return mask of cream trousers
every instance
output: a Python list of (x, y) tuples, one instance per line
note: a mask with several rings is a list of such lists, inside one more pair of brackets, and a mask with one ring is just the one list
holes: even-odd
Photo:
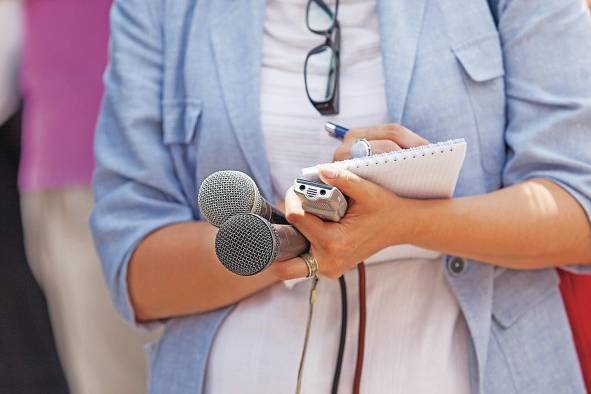
[(23, 222), (27, 255), (30, 266), (46, 297), (51, 321), (59, 355), (72, 394), (133, 394), (146, 392), (146, 377), (143, 344), (155, 339), (155, 335), (150, 335), (136, 331), (124, 323), (114, 308), (107, 289), (88, 226), (88, 220), (92, 205), (92, 194), (89, 187), (74, 187), (40, 192), (24, 192), (21, 197)]

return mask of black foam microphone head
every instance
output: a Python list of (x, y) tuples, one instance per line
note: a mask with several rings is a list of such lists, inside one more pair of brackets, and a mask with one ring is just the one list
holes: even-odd
[(216, 255), (220, 261), (229, 271), (242, 276), (250, 276), (262, 272), (276, 259), (278, 250), (278, 238), (273, 225), (263, 218), (254, 214), (241, 214), (233, 217), (224, 222), (220, 228), (216, 237), (215, 244)]
[(216, 172), (210, 175), (203, 181), (198, 194), (198, 205), (203, 217), (213, 225), (219, 227), (226, 221), (237, 214), (256, 212), (260, 212), (263, 200), (255, 183), (249, 176), (242, 172), (230, 170)]

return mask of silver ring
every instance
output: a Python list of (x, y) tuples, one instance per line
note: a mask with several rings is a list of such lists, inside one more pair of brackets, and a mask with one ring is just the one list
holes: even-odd
[(306, 277), (306, 278), (310, 278), (314, 276), (316, 276), (316, 274), (318, 270), (318, 263), (315, 257), (310, 254), (310, 253), (307, 252), (300, 255), (300, 256), (304, 261), (306, 264), (308, 269), (308, 273)]
[(358, 139), (351, 147), (351, 154), (352, 158), (359, 158), (371, 156), (373, 152), (372, 153), (372, 148), (370, 143), (367, 139), (363, 138), (362, 139)]

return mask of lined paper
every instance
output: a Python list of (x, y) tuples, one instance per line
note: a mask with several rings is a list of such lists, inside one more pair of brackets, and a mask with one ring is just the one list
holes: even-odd
[(428, 145), (360, 158), (331, 163), (327, 163), (302, 169), (302, 176), (311, 179), (318, 179), (318, 166), (329, 165), (349, 170), (363, 178), (385, 187), (402, 197), (423, 199), (442, 198), (450, 198), (453, 194), (466, 153), (466, 143), (464, 139), (457, 139)]

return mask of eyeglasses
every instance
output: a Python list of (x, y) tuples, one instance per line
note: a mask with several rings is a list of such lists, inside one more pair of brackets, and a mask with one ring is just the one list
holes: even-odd
[(304, 77), (307, 96), (314, 107), (323, 115), (339, 114), (339, 99), (340, 41), (340, 28), (337, 19), (339, 0), (309, 0), (307, 5), (306, 18), (307, 27), (311, 32), (325, 37), (325, 42), (309, 51), (306, 58), (304, 69)]

